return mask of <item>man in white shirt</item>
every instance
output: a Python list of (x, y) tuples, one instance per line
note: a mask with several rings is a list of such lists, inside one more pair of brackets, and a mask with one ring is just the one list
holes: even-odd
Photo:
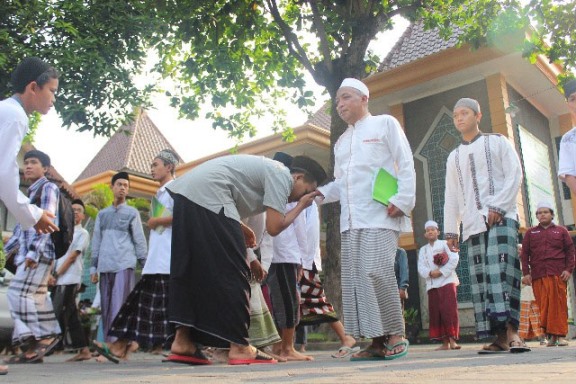
[[(413, 157), (408, 141), (399, 123), (394, 117), (387, 115), (372, 116), (368, 109), (369, 90), (360, 80), (348, 78), (344, 80), (336, 96), (337, 110), (340, 117), (350, 125), (338, 140), (334, 148), (335, 162), (334, 171), (335, 181), (317, 189), (324, 197), (323, 203), (340, 201), (341, 207), (340, 229), (342, 233), (342, 276), (343, 322), (347, 333), (355, 338), (366, 337), (373, 339), (370, 347), (353, 355), (351, 360), (362, 360), (393, 359), (405, 356), (408, 350), (408, 343), (404, 337), (404, 323), (394, 270), (395, 255), (400, 231), (412, 231), (408, 216), (415, 205), (415, 175)], [(372, 199), (373, 181), (381, 167), (398, 179), (398, 192), (390, 198), (388, 207)]]
[(20, 182), (19, 169), (16, 159), (23, 139), (28, 130), (29, 123), (28, 116), (35, 111), (44, 114), (48, 113), (54, 102), (56, 92), (58, 88), (58, 71), (38, 58), (28, 57), (21, 62), (12, 74), (11, 83), (14, 94), (11, 98), (0, 101), (0, 181), (0, 198), (24, 230), (33, 226), (40, 233), (49, 233), (59, 229), (53, 222), (54, 215), (30, 203), (29, 199), (19, 189)]
[(55, 288), (52, 294), (52, 300), (55, 314), (62, 330), (63, 334), (68, 333), (71, 343), (71, 348), (79, 350), (78, 353), (67, 361), (82, 361), (91, 359), (91, 353), (88, 347), (88, 342), (80, 321), (76, 299), (77, 294), (82, 282), (84, 256), (89, 244), (89, 232), (81, 226), (85, 216), (85, 208), (82, 200), (77, 199), (72, 202), (72, 207), (74, 214), (75, 224), (73, 240), (66, 254), (56, 261), (53, 274)]
[[(576, 194), (576, 126), (563, 135), (560, 145), (559, 156), (559, 166), (558, 175), (561, 180), (565, 182), (572, 192), (572, 193)], [(567, 82), (563, 88), (569, 110), (572, 118), (572, 122), (576, 125), (576, 78)]]
[(518, 235), (518, 213), (516, 205), (517, 195), (521, 184), (522, 172), (519, 159), (513, 146), (507, 138), (498, 134), (484, 134), (478, 128), (482, 116), (479, 104), (475, 99), (461, 98), (455, 105), (453, 112), (454, 123), (462, 138), (461, 144), (447, 158), (444, 215), (444, 233), (450, 249), (458, 250), (459, 227), (462, 222), (463, 241), (467, 241), (472, 294), (476, 324), (476, 333), (479, 338), (486, 338), (495, 335), (496, 339), (489, 345), (485, 345), (479, 353), (509, 352), (524, 352), (529, 350), (518, 335), (520, 312), (520, 282), (521, 278), (520, 263), (517, 249)]

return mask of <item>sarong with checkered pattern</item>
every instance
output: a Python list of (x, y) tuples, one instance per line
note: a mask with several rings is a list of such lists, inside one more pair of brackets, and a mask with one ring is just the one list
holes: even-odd
[(501, 223), (480, 234), (472, 236), (467, 240), (468, 248), (469, 267), (471, 276), (471, 287), (475, 316), (477, 337), (486, 338), (497, 333), (505, 331), (508, 323), (518, 328), (520, 319), (520, 293), (521, 275), (520, 262), (517, 249), (518, 237), (518, 222), (508, 218), (504, 218)]

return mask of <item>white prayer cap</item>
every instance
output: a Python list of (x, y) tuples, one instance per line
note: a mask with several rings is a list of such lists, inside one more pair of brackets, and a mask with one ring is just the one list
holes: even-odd
[(361, 81), (354, 78), (348, 78), (344, 79), (340, 87), (341, 88), (346, 87), (350, 87), (355, 89), (359, 91), (364, 95), (368, 97), (369, 97), (369, 90), (367, 86), (362, 82)]
[(432, 220), (429, 220), (425, 223), (424, 228), (425, 229), (426, 229), (430, 227), (435, 227), (433, 228), (439, 229), (438, 223)]
[(541, 200), (543, 201), (539, 201), (537, 205), (537, 210), (541, 208), (546, 208), (553, 212), (554, 208), (552, 202), (547, 200)]

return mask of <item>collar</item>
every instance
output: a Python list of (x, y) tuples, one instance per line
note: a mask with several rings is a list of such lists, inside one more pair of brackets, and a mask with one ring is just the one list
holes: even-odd
[(38, 190), (40, 187), (42, 185), (49, 180), (44, 176), (37, 180), (28, 187), (28, 194), (29, 194)]
[(541, 230), (546, 230), (550, 228), (552, 228), (556, 226), (554, 222), (552, 221), (550, 225), (547, 227), (546, 228), (539, 223), (537, 227), (538, 228), (543, 229)]
[(84, 228), (83, 227), (81, 223), (77, 224), (74, 226), (74, 228), (75, 230), (80, 229)]
[(466, 141), (462, 139), (461, 140), (461, 144), (464, 145), (469, 145), (473, 143), (481, 137), (483, 136), (483, 134), (480, 130), (477, 135), (471, 140), (470, 141)]
[(368, 118), (372, 116), (370, 112), (369, 112), (353, 124), (348, 125), (351, 127), (356, 127), (360, 124), (362, 123)]

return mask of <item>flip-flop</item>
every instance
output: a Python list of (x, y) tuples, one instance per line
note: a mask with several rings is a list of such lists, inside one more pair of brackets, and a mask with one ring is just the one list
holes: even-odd
[(37, 361), (41, 359), (53, 350), (60, 341), (61, 337), (57, 336), (53, 338), (52, 342), (46, 345), (47, 344), (38, 343), (35, 348), (35, 350), (34, 350), (37, 355), (30, 359), (30, 363)]
[(569, 346), (569, 344), (568, 340), (564, 339), (560, 340), (557, 340), (557, 346), (561, 347), (568, 346)]
[(449, 349), (454, 350), (460, 350), (462, 347), (460, 345), (456, 345), (456, 346), (452, 348), (452, 347)]
[(359, 350), (357, 354), (366, 354), (366, 356), (352, 356), (349, 361), (373, 361), (386, 360), (386, 356), (382, 351), (378, 351), (374, 349), (370, 348), (366, 348), (366, 349), (360, 351)]
[[(514, 340), (509, 343), (510, 350), (509, 348), (509, 352), (512, 353), (520, 353), (529, 352), (532, 350), (523, 342), (518, 340)], [(518, 343), (521, 345), (517, 346), (513, 346), (512, 344), (514, 343)]]
[(106, 343), (102, 343), (100, 346), (96, 341), (93, 341), (92, 344), (95, 350), (102, 356), (103, 356), (110, 361), (116, 364), (119, 364), (119, 357), (113, 354)]
[(0, 375), (7, 375), (8, 373), (8, 367), (6, 366), (0, 366)]
[(259, 350), (256, 350), (256, 355), (254, 359), (228, 359), (228, 365), (241, 365), (262, 364), (275, 364), (279, 361), (264, 353)]
[(388, 351), (392, 351), (396, 348), (400, 346), (404, 346), (404, 348), (401, 352), (390, 355), (386, 355), (385, 358), (387, 360), (392, 360), (400, 358), (406, 356), (408, 352), (409, 346), (409, 341), (405, 339), (391, 346), (386, 345), (385, 343), (385, 347)]
[(192, 355), (185, 355), (172, 353), (167, 356), (166, 359), (163, 359), (162, 362), (171, 362), (184, 364), (191, 365), (211, 365), (212, 363), (200, 349), (198, 346), (195, 351)]
[(84, 356), (74, 356), (71, 358), (66, 360), (65, 362), (80, 362), (90, 360), (92, 359), (92, 356), (88, 357)]
[(496, 343), (492, 343), (488, 345), (484, 345), (480, 351), (478, 351), (478, 354), (484, 355), (484, 354), (488, 355), (489, 354), (497, 354), (508, 353), (509, 351), (502, 346)]
[(37, 359), (37, 356), (30, 357), (26, 357), (24, 353), (23, 354), (17, 355), (4, 360), (4, 363), (9, 364), (34, 364), (43, 363), (43, 358)]
[(336, 358), (344, 358), (349, 356), (360, 351), (360, 347), (359, 346), (351, 347), (345, 346), (341, 346), (343, 347), (340, 347), (337, 353), (331, 355), (331, 357)]

